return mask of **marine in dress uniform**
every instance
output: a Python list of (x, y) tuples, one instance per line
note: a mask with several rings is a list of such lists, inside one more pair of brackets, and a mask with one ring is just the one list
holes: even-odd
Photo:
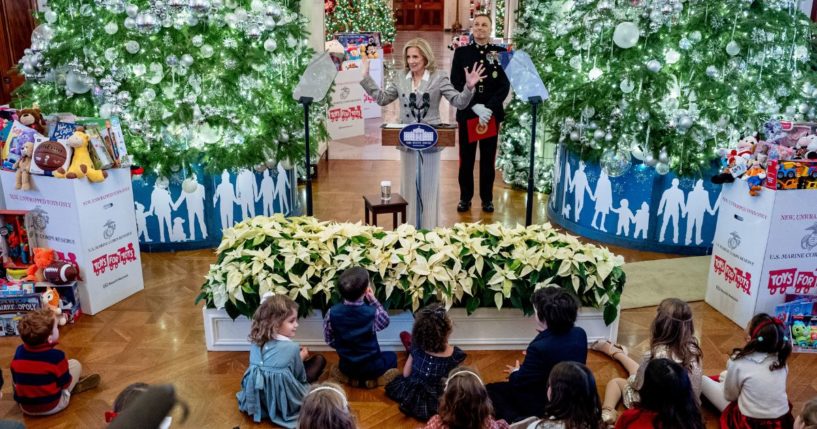
[(450, 79), (456, 90), (461, 91), (465, 85), (465, 67), (471, 69), (478, 63), (484, 64), (486, 77), (476, 85), (473, 98), (467, 108), (458, 110), (456, 116), (459, 127), (459, 154), (460, 164), (459, 169), (460, 201), (456, 209), (461, 212), (469, 210), (474, 192), (474, 178), (473, 172), (477, 147), (481, 153), (480, 166), (479, 190), (483, 211), (493, 212), (492, 189), (495, 176), (495, 160), (499, 135), (469, 143), (467, 121), (480, 116), (475, 111), (474, 106), (479, 105), (478, 111), (485, 108), (489, 109), (497, 124), (497, 131), (504, 117), (503, 102), (510, 91), (510, 83), (500, 63), (500, 54), (507, 51), (503, 47), (489, 43), (481, 45), (474, 41), (469, 44), (456, 49), (453, 59)]

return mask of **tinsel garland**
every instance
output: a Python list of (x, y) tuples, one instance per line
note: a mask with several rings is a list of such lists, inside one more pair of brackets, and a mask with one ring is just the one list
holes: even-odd
[[(566, 1), (530, 0), (520, 12), (514, 46), (529, 53), (552, 96), (543, 105), (541, 121), (546, 139), (539, 140), (541, 145), (562, 142), (586, 159), (599, 160), (611, 177), (627, 169), (632, 158), (643, 162), (663, 175), (671, 170), (683, 175), (699, 175), (716, 155), (717, 149), (734, 144), (740, 137), (758, 132), (768, 119), (814, 120), (816, 95), (812, 40), (814, 26), (794, 0), (586, 0)], [(515, 184), (527, 182), (527, 149), (530, 143), (526, 103), (514, 102), (503, 129), (502, 151), (497, 163), (506, 178)], [(550, 180), (548, 167), (537, 169), (537, 185)]]
[[(28, 80), (15, 94), (15, 105), (19, 107), (38, 105), (45, 113), (68, 112), (85, 116), (118, 116), (122, 119), (127, 142), (136, 162), (150, 171), (165, 174), (198, 162), (211, 171), (273, 165), (279, 160), (297, 161), (303, 158), (303, 110), (292, 98), (291, 92), (314, 52), (307, 45), (306, 21), (298, 12), (299, 3), (274, 0), (65, 0), (51, 0), (36, 17), (41, 23), (32, 36), (32, 45), (19, 65)], [(320, 116), (312, 114), (312, 142), (316, 143), (327, 136)]]

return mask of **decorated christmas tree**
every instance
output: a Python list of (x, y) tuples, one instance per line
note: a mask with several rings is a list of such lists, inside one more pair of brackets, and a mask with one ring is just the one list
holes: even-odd
[[(816, 116), (812, 39), (813, 25), (793, 0), (585, 0), (567, 1), (531, 0), (519, 14), (514, 47), (530, 53), (552, 97), (543, 104), (539, 141), (550, 148), (538, 148), (537, 184), (541, 191), (549, 188), (550, 172), (544, 165), (556, 141), (587, 159), (598, 160), (611, 177), (624, 173), (632, 160), (641, 161), (663, 175), (672, 170), (682, 175), (697, 175), (708, 168), (719, 147), (728, 147), (743, 136), (761, 131), (764, 123), (772, 119), (811, 120)], [(528, 104), (515, 100), (503, 132), (502, 155), (497, 161), (507, 181), (519, 185), (526, 184), (530, 118)]]
[(325, 0), (326, 37), (329, 41), (336, 32), (381, 32), (382, 43), (393, 43), (396, 35), (395, 21), (390, 1), (385, 0)]
[[(212, 171), (274, 164), (279, 160), (295, 161), (303, 157), (303, 110), (292, 98), (292, 90), (313, 53), (306, 43), (305, 23), (296, 3), (269, 0), (51, 0), (36, 18), (41, 22), (32, 36), (32, 45), (19, 64), (28, 81), (16, 93), (15, 104), (20, 107), (39, 105), (44, 113), (69, 112), (77, 115), (106, 117), (115, 115), (121, 118), (129, 147), (137, 163), (154, 172), (175, 171), (198, 162)], [(320, 122), (315, 122), (317, 139), (323, 138), (325, 133)]]

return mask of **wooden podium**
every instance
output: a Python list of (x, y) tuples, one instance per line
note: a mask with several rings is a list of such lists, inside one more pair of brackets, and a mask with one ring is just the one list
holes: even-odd
[[(437, 147), (454, 147), (456, 142), (457, 128), (457, 124), (442, 124), (434, 126), (438, 133), (438, 140)], [(404, 126), (413, 124), (381, 124), (381, 146), (400, 146), (398, 136), (403, 127)]]
[(437, 144), (432, 148), (425, 150), (414, 150), (402, 147), (399, 141), (399, 134), (404, 127), (413, 124), (382, 124), (381, 129), (381, 145), (386, 146), (392, 146), (400, 150), (401, 164), (400, 168), (401, 184), (401, 192), (408, 204), (408, 223), (412, 224), (419, 228), (431, 229), (437, 226), (439, 217), (439, 195), (440, 153), (443, 148), (455, 146), (457, 130), (457, 124), (443, 124), (434, 126), (438, 134)]

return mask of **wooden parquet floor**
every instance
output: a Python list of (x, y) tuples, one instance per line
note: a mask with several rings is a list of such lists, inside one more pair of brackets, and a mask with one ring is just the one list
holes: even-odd
[[(80, 360), (86, 370), (100, 373), (103, 381), (99, 389), (76, 395), (67, 410), (55, 416), (42, 418), (24, 418), (12, 400), (8, 367), (19, 339), (14, 337), (0, 338), (0, 367), (4, 370), (6, 381), (0, 406), (0, 418), (23, 420), (29, 428), (104, 428), (104, 412), (110, 409), (115, 395), (132, 382), (173, 383), (191, 407), (191, 416), (186, 424), (173, 427), (206, 428), (269, 427), (268, 423), (256, 424), (238, 411), (235, 398), (248, 358), (247, 352), (206, 352), (200, 307), (193, 303), (208, 267), (216, 259), (211, 249), (190, 252), (142, 254), (146, 290), (94, 316), (84, 316), (74, 325), (63, 327), (60, 347), (70, 356)], [(315, 188), (316, 215), (322, 219), (358, 221), (363, 217), (362, 195), (374, 183), (395, 173), (396, 166), (385, 162), (351, 161), (331, 161), (322, 171)], [(742, 343), (743, 331), (705, 303), (692, 304), (705, 355), (704, 368), (706, 373), (719, 373), (725, 365), (727, 352)], [(382, 388), (374, 390), (348, 389), (351, 403), (361, 428), (416, 428), (420, 423), (401, 414), (395, 404), (386, 398)], [(817, 383), (813, 371), (817, 362), (816, 355), (795, 355), (790, 362), (789, 395), (797, 410), (808, 399), (817, 395)], [(632, 349), (636, 357), (646, 349), (649, 336), (648, 331), (655, 307), (622, 311), (619, 341)], [(521, 351), (472, 351), (465, 364), (476, 366), (488, 382), (502, 380), (505, 365), (522, 358)], [(497, 177), (497, 213), (483, 217), (483, 221), (499, 221), (509, 224), (524, 221), (524, 193), (504, 186)], [(444, 224), (479, 219), (482, 214), (477, 210), (462, 215), (455, 211), (457, 192), (455, 162), (444, 162), (442, 197)], [(589, 365), (596, 375), (600, 393), (607, 381), (614, 377), (625, 376), (624, 370), (606, 357), (590, 352)], [(626, 256), (629, 261), (653, 259), (664, 255), (627, 251)], [(544, 221), (543, 199), (537, 197), (536, 221)], [(714, 414), (707, 410), (708, 427), (717, 428)], [(337, 362), (336, 354), (326, 353), (329, 362)]]

